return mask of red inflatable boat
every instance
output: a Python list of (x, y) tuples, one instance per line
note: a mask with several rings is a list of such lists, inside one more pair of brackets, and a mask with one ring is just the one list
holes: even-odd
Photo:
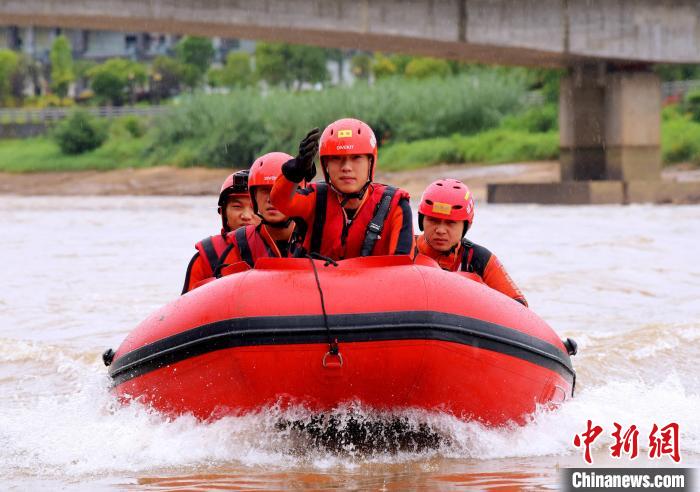
[(529, 309), (474, 280), (441, 270), (430, 258), (419, 256), (415, 262), (406, 256), (356, 258), (334, 263), (307, 259), (259, 259), (255, 268), (218, 279), (181, 297), (150, 316), (129, 335), (115, 354), (105, 354), (116, 393), (124, 400), (136, 398), (171, 416), (189, 412), (202, 419), (241, 414), (269, 405), (301, 404), (314, 411), (327, 411), (345, 402), (356, 402), (380, 410), (415, 408), (440, 411), (494, 425), (512, 421), (520, 422), (539, 405), (560, 402), (573, 395), (575, 376), (567, 349), (551, 328)]

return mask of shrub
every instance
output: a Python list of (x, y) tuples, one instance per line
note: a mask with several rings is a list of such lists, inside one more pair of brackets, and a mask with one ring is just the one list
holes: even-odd
[(140, 138), (145, 135), (147, 128), (144, 119), (133, 115), (126, 115), (114, 120), (110, 128), (110, 132), (117, 135), (128, 135), (133, 138)]
[(662, 127), (662, 158), (665, 163), (690, 162), (694, 162), (700, 165), (700, 123), (690, 120), (686, 117), (680, 117), (668, 121), (664, 121)]
[(26, 102), (26, 107), (38, 108), (40, 109), (54, 107), (69, 107), (74, 105), (76, 103), (70, 98), (66, 98), (62, 99), (55, 94), (49, 94), (28, 98)]
[(670, 121), (675, 119), (682, 118), (678, 105), (674, 104), (665, 106), (662, 110), (661, 115), (662, 122)]
[(376, 79), (379, 79), (394, 75), (397, 73), (397, 68), (393, 61), (389, 57), (385, 56), (380, 53), (376, 53), (373, 60), (372, 65), (372, 71)]
[(233, 91), (230, 96), (213, 95), (209, 96), (199, 95), (192, 98), (166, 115), (159, 117), (155, 129), (154, 142), (147, 150), (154, 160), (182, 166), (205, 165), (216, 167), (248, 167), (267, 144), (269, 134), (262, 121), (258, 107), (261, 103), (261, 96), (253, 90)]
[(501, 126), (508, 129), (528, 132), (532, 133), (549, 132), (558, 128), (558, 106), (552, 104), (548, 104), (543, 106), (535, 106), (515, 115), (509, 115), (504, 118)]
[(368, 54), (363, 53), (359, 53), (352, 57), (350, 63), (352, 72), (355, 77), (359, 79), (366, 80), (369, 78), (372, 61)]
[(71, 155), (79, 154), (93, 150), (101, 146), (107, 136), (102, 123), (87, 113), (82, 111), (77, 111), (58, 124), (54, 132), (54, 137), (62, 152)]
[[(157, 146), (151, 146), (149, 152), (169, 162), (173, 155), (187, 157), (176, 161), (180, 165), (203, 164), (215, 166), (250, 165), (249, 159), (267, 151), (295, 152), (299, 140), (311, 127), (322, 127), (339, 118), (351, 116), (364, 120), (373, 128), (381, 145), (458, 134), (470, 134), (497, 126), (504, 115), (518, 109), (524, 86), (495, 76), (487, 75), (477, 76), (462, 75), (443, 79), (407, 80), (390, 77), (372, 85), (358, 84), (352, 88), (339, 87), (326, 90), (300, 93), (272, 90), (263, 95), (253, 89), (236, 89), (225, 95), (196, 96), (184, 99), (155, 125)], [(184, 148), (189, 149), (184, 154), (178, 151)]]
[(689, 113), (694, 121), (700, 123), (700, 89), (695, 89), (687, 93), (684, 99), (684, 107), (685, 111)]
[(405, 66), (405, 76), (412, 78), (420, 78), (418, 79), (433, 77), (445, 77), (451, 74), (452, 70), (448, 62), (442, 59), (430, 58), (414, 58)]

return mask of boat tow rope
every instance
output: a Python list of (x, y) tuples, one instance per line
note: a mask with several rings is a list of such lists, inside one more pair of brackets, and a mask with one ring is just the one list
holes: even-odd
[(324, 267), (328, 267), (330, 265), (337, 267), (338, 263), (331, 258), (313, 252), (304, 256), (310, 260), (314, 274), (316, 283), (319, 293), (325, 328), (326, 328), (327, 338), (329, 348), (328, 352), (324, 355), (322, 362), (325, 368), (328, 355), (338, 357), (340, 362), (341, 367), (343, 364), (343, 360), (341, 355), (340, 355), (337, 337), (333, 337), (328, 320), (323, 291), (321, 286), (317, 268), (313, 260), (316, 259), (325, 261)]

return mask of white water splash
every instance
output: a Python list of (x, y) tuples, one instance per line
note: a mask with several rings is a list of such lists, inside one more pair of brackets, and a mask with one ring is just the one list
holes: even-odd
[[(13, 475), (30, 474), (44, 478), (87, 477), (219, 465), (230, 463), (248, 467), (262, 466), (280, 468), (309, 467), (321, 470), (335, 467), (352, 468), (362, 463), (399, 463), (436, 457), (484, 460), (548, 456), (563, 456), (580, 452), (572, 446), (573, 435), (583, 432), (588, 418), (605, 430), (592, 449), (603, 450), (612, 444), (613, 421), (628, 426), (635, 423), (644, 437), (656, 422), (660, 427), (672, 421), (680, 424), (683, 454), (691, 456), (700, 453), (700, 423), (695, 412), (700, 406), (700, 395), (687, 393), (680, 378), (674, 374), (655, 386), (639, 381), (617, 381), (589, 388), (557, 410), (537, 412), (527, 425), (491, 429), (474, 422), (464, 422), (451, 416), (414, 410), (395, 413), (414, 430), (423, 424), (442, 438), (440, 447), (417, 451), (359, 453), (350, 446), (339, 451), (310, 445), (287, 428), (279, 428), (280, 420), (297, 421), (312, 418), (304, 409), (296, 408), (283, 412), (276, 408), (241, 417), (227, 417), (211, 423), (203, 423), (187, 415), (174, 419), (166, 418), (141, 405), (120, 406), (107, 391), (107, 379), (101, 367), (80, 358), (72, 360), (64, 354), (54, 360), (55, 375), (44, 381), (49, 385), (71, 374), (83, 374), (82, 381), (71, 378), (72, 391), (60, 395), (50, 394), (36, 398), (25, 397), (3, 402), (0, 412), (0, 461), (5, 472)], [(344, 426), (349, 419), (370, 420), (388, 416), (352, 405), (334, 413)], [(39, 349), (33, 344), (24, 347), (25, 353), (15, 360), (26, 360), (25, 356)], [(640, 442), (640, 453), (648, 448), (643, 437)]]

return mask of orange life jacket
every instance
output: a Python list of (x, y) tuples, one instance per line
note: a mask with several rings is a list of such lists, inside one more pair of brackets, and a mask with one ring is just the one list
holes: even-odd
[[(302, 193), (316, 193), (315, 212), (312, 224), (298, 225), (298, 240), (302, 245), (302, 253), (317, 253), (335, 259), (340, 259), (377, 254), (389, 254), (389, 236), (382, 237), (385, 222), (391, 211), (400, 206), (399, 202), (404, 199), (408, 202), (409, 196), (406, 191), (378, 183), (372, 184), (355, 216), (349, 220), (335, 192), (329, 192), (329, 186), (326, 182), (311, 183)], [(396, 254), (410, 254), (413, 240), (412, 231), (407, 230), (406, 237), (401, 237), (396, 248)]]
[(434, 259), (442, 269), (455, 272), (466, 272), (478, 275), (490, 287), (501, 292), (526, 306), (528, 305), (524, 296), (498, 259), (493, 253), (486, 248), (463, 238), (457, 246), (448, 252), (441, 253), (431, 247), (426, 241), (424, 236), (417, 236), (416, 241), (416, 253), (422, 253)]

